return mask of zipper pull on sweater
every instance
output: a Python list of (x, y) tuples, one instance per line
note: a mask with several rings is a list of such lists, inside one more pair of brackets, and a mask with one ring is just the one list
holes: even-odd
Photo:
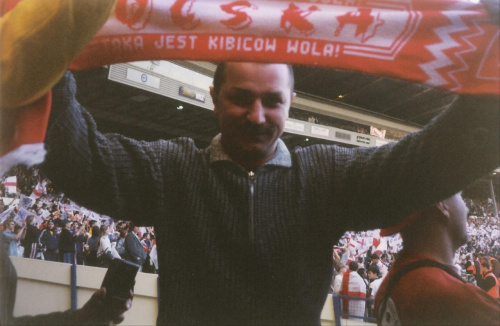
[(249, 239), (253, 247), (255, 243), (254, 240), (254, 190), (255, 178), (255, 174), (252, 170), (248, 172), (249, 182), (249, 234)]

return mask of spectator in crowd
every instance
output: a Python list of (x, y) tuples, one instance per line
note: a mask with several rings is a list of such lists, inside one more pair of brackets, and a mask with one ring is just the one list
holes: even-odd
[(118, 253), (123, 259), (128, 260), (126, 255), (125, 242), (126, 237), (128, 233), (128, 227), (124, 221), (123, 223), (121, 223), (117, 224), (117, 229), (119, 233), (119, 237), (118, 237), (116, 245), (116, 249)]
[(9, 256), (18, 257), (18, 249), (20, 240), (25, 237), (26, 223), (23, 223), (23, 226), (16, 231), (16, 227), (17, 223), (11, 218), (7, 218), (4, 222), (3, 239), (4, 239), (3, 246), (6, 251), (7, 251)]
[(364, 261), (365, 262), (363, 262), (366, 269), (368, 270), (372, 262), (372, 256), (374, 253), (374, 249), (373, 244), (371, 247), (370, 245), (365, 254)]
[(99, 248), (100, 230), (98, 226), (93, 226), (91, 230), (92, 232), (92, 236), (88, 238), (87, 243), (89, 249), (87, 258), (87, 262), (89, 266), (98, 266), (97, 253)]
[[(382, 277), (378, 276), (381, 274), (379, 269), (377, 265), (370, 265), (367, 272), (367, 277), (369, 282), (367, 286), (366, 297), (373, 300), (375, 297), (379, 287), (382, 282)], [(367, 301), (366, 308), (368, 318), (369, 317), (374, 317), (373, 308), (373, 301)]]
[[(96, 226), (97, 221), (95, 220), (89, 220), (88, 224), (89, 226), (89, 232), (92, 237), (93, 234), (95, 233), (93, 233), (95, 229), (94, 230), (94, 226)], [(97, 228), (98, 232), (99, 234), (99, 228)]]
[(340, 264), (341, 259), (337, 251), (334, 246), (333, 253), (333, 261), (334, 277), (338, 271), (338, 267)]
[[(69, 72), (52, 90), (53, 102), (45, 146), (49, 149), (42, 170), (61, 190), (92, 210), (145, 225), (158, 226), (160, 277), (158, 324), (285, 323), (318, 324), (332, 275), (331, 249), (345, 231), (371, 229), (393, 225), (417, 209), (442, 199), (498, 166), (498, 99), (485, 96), (463, 96), (454, 101), (453, 106), (420, 132), (409, 135), (399, 142), (371, 148), (341, 148), (329, 145), (315, 145), (289, 151), (280, 139), (293, 97), (293, 70), (287, 65), (232, 62), (218, 65), (210, 92), (221, 131), (208, 148), (200, 151), (187, 137), (171, 141), (139, 142), (117, 135), (104, 135), (98, 132), (94, 120), (75, 98), (76, 84)], [(458, 158), (463, 159), (460, 165), (456, 164)]]
[(80, 225), (80, 223), (76, 220), (72, 222), (71, 234), (72, 233), (75, 245), (76, 264), (80, 265), (84, 265), (86, 256), (85, 258), (86, 253), (85, 252), (84, 245), (86, 242), (85, 225)]
[(147, 231), (142, 237), (141, 241), (140, 241), (143, 247), (144, 251), (148, 254), (150, 253), (152, 246), (152, 242), (150, 236), (150, 235)]
[(150, 253), (150, 259), (152, 264), (154, 268), (153, 273), (157, 274), (158, 272), (159, 267), (158, 264), (158, 256), (156, 242), (156, 237), (153, 241), (153, 244), (152, 249)]
[(375, 298), (375, 297), (380, 286), (382, 282), (383, 278), (378, 275), (380, 275), (380, 271), (377, 265), (372, 265), (368, 268), (367, 277), (369, 281), (369, 288), (367, 292), (367, 297), (370, 298)]
[[(69, 219), (61, 221), (63, 228), (59, 236), (59, 250), (62, 261), (66, 263), (77, 263), (77, 256), (79, 256), (80, 264), (82, 264), (83, 245), (85, 238), (83, 234), (84, 230), (84, 227), (79, 227), (78, 222), (74, 222)], [(74, 224), (77, 227), (73, 227)]]
[(499, 278), (500, 276), (500, 264), (498, 260), (495, 257), (491, 256), (488, 261), (490, 263), (491, 269), (495, 277)]
[(150, 255), (153, 244), (152, 240), (151, 239), (151, 233), (147, 232), (145, 232), (142, 237), (141, 242), (143, 248), (147, 255), (145, 260), (142, 266), (142, 272), (149, 273), (154, 273), (155, 268), (154, 267), (153, 263), (152, 263)]
[(42, 246), (42, 250), (43, 254), (45, 260), (52, 261), (59, 261), (59, 238), (58, 234), (56, 230), (55, 223), (53, 219), (48, 220), (46, 228), (41, 232), (40, 237), (40, 242)]
[(112, 219), (110, 219), (107, 225), (109, 230), (108, 231), (109, 234), (108, 237), (113, 247), (117, 246), (116, 245), (116, 242), (119, 236), (119, 232), (115, 230), (115, 224)]
[(371, 262), (370, 266), (374, 266), (374, 265), (378, 267), (379, 273), (378, 278), (381, 278), (386, 276), (388, 271), (388, 268), (380, 261), (380, 257), (377, 253), (373, 253), (371, 258), (372, 264)]
[(478, 284), (480, 283), (482, 279), (480, 263), (478, 254), (477, 253), (473, 253), (473, 255), (474, 261), (473, 259), (474, 266), (475, 268), (473, 269), (474, 273), (475, 281), (476, 279), (476, 284)]
[(389, 256), (387, 252), (384, 252), (380, 257), (380, 262), (383, 267), (384, 267), (385, 271), (384, 277), (387, 274), (388, 268), (390, 264), (390, 261)]
[[(375, 265), (375, 266), (379, 267), (380, 258), (378, 254), (377, 253), (373, 253), (371, 256), (371, 262), (368, 268)], [(381, 277), (381, 273), (380, 275), (377, 276)], [(379, 269), (380, 271), (380, 268)]]
[(368, 283), (367, 278), (366, 269), (363, 267), (358, 267), (361, 266), (363, 265), (358, 261), (358, 266), (357, 272), (362, 278), (366, 285)]
[(464, 266), (466, 270), (466, 273), (471, 275), (475, 275), (477, 273), (476, 271), (476, 267), (474, 263), (470, 254), (469, 254), (467, 255), (466, 256), (466, 262)]
[(347, 247), (343, 248), (342, 247), (340, 259), (340, 264), (347, 266), (349, 259), (349, 255), (350, 255), (349, 251)]
[(24, 247), (24, 257), (33, 259), (36, 258), (37, 251), (38, 241), (41, 231), (35, 225), (36, 221), (34, 215), (28, 215), (26, 218), (26, 234), (22, 243)]
[(115, 255), (112, 248), (109, 236), (110, 235), (110, 231), (109, 227), (105, 225), (101, 225), (99, 232), (100, 235), (98, 248), (97, 253), (98, 266), (107, 268), (113, 258), (121, 258)]
[(396, 227), (383, 229), (381, 235), (388, 235), (401, 232), (405, 246), (391, 270), (378, 290), (375, 305), (378, 325), (498, 325), (500, 321), (500, 309), (498, 303), (482, 290), (471, 284), (466, 284), (456, 272), (453, 266), (454, 252), (467, 241), (467, 208), (459, 193), (426, 208), (413, 215)]
[(79, 212), (80, 211), (74, 211), (73, 216), (71, 218), (72, 221), (80, 221), (81, 219)]
[(493, 274), (492, 268), (489, 262), (485, 260), (481, 262), (480, 267), (481, 269), (482, 279), (478, 285), (482, 289), (489, 295), (493, 298), (498, 301), (499, 297), (499, 286), (497, 277)]
[(72, 264), (75, 260), (75, 243), (71, 229), (72, 221), (68, 219), (61, 221), (62, 228), (59, 238), (59, 250), (62, 262)]
[[(366, 298), (366, 284), (362, 277), (357, 273), (359, 265), (354, 261), (349, 262), (349, 270), (344, 273), (342, 280), (342, 284), (340, 293), (341, 295), (352, 296), (362, 298)], [(342, 299), (342, 305), (343, 313), (352, 315), (346, 318), (358, 321), (362, 321), (365, 313), (365, 300), (347, 299)]]
[(341, 264), (337, 266), (338, 270), (338, 273), (334, 278), (332, 285), (332, 292), (335, 294), (339, 294), (341, 287), (344, 273), (346, 272), (346, 266), (342, 264)]
[(125, 239), (125, 247), (126, 259), (140, 266), (140, 272), (142, 269), (142, 267), (147, 257), (147, 255), (141, 243), (137, 234), (140, 228), (130, 221), (128, 229), (128, 233)]

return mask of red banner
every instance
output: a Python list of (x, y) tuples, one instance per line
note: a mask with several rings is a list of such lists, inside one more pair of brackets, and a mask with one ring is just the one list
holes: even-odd
[(483, 93), (498, 94), (500, 89), (499, 62), (499, 26), (482, 5), (471, 1), (399, 0), (349, 1), (345, 0), (279, 1), (178, 0), (174, 1), (142, 0), (131, 1), (118, 0), (114, 13), (72, 65), (72, 69), (85, 69), (111, 63), (163, 59), (180, 59), (214, 61), (229, 60), (272, 62), (325, 66), (387, 76), (426, 84), (460, 93)]
[[(425, 84), (463, 94), (500, 94), (498, 4), (488, 0), (497, 9), (487, 8), (473, 0), (454, 1), (446, 0), (315, 0), (308, 1), (218, 0), (113, 0), (37, 1), (0, 0), (0, 32), (2, 44), (0, 51), (2, 104), (1, 108), (28, 105), (17, 123), (1, 126), (12, 129), (13, 140), (9, 144), (0, 141), (0, 175), (17, 163), (30, 165), (42, 162), (45, 152), (42, 144), (49, 113), (51, 96), (47, 93), (79, 52), (69, 69), (82, 70), (114, 63), (144, 60), (179, 59), (214, 61), (235, 61), (280, 62), (337, 68), (402, 79)], [(3, 109), (3, 116), (9, 113)]]

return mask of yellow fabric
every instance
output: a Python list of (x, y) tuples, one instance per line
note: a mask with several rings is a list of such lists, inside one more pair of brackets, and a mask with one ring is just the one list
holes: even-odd
[(69, 65), (107, 20), (114, 7), (116, 0), (52, 0), (48, 1), (32, 0), (23, 0), (15, 8), (0, 18), (0, 108), (17, 107), (32, 102), (46, 93), (61, 77)]

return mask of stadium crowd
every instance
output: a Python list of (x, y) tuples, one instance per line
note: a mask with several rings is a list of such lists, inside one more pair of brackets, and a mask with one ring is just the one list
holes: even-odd
[(131, 261), (140, 265), (143, 272), (156, 273), (158, 269), (155, 232), (153, 227), (135, 226), (130, 221), (115, 221), (108, 216), (98, 214), (80, 206), (52, 187), (52, 183), (42, 175), (37, 167), (29, 168), (22, 166), (16, 166), (1, 179), (0, 186), (0, 221), (5, 243), (3, 244), (9, 255), (13, 256), (101, 267), (107, 267), (112, 258), (120, 258)]

